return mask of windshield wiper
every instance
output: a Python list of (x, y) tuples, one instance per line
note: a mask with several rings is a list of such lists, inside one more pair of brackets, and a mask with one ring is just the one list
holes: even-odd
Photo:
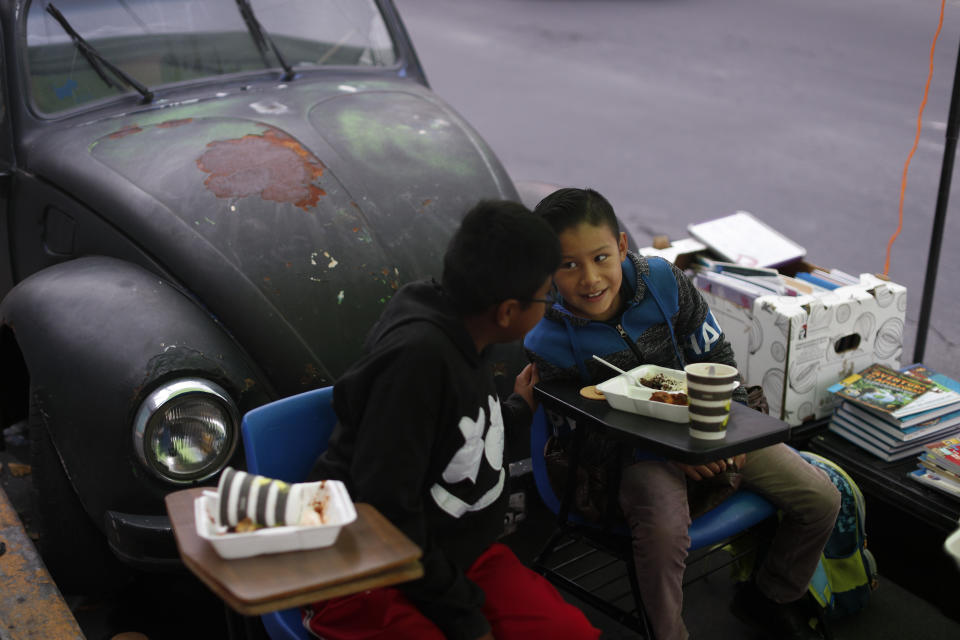
[(267, 50), (268, 46), (272, 51), (285, 72), (282, 80), (289, 81), (295, 78), (295, 72), (282, 55), (274, 40), (270, 36), (256, 17), (252, 8), (248, 0), (236, 0), (236, 3), (248, 30), (262, 56)]
[(60, 11), (52, 3), (47, 5), (46, 10), (60, 25), (70, 37), (78, 50), (104, 82), (104, 83), (113, 88), (123, 88), (110, 78), (104, 69), (108, 70), (125, 84), (139, 93), (143, 98), (144, 103), (152, 102), (154, 97), (153, 92), (141, 83), (105, 58), (100, 52), (77, 33)]

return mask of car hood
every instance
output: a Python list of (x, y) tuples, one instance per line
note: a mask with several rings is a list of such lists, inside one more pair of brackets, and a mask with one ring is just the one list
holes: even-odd
[(401, 282), (439, 275), (443, 248), (465, 211), (480, 198), (516, 198), (514, 187), (490, 149), (454, 111), (421, 85), (403, 79), (362, 82), (294, 83), (227, 92), (86, 123), (35, 141), (27, 158), (29, 170), (61, 187), (105, 217), (213, 314), (285, 393), (332, 382), (359, 353), (364, 335)]

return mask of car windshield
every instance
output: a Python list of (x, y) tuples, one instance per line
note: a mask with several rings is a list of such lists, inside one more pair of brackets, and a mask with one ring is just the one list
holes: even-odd
[[(52, 3), (76, 32), (110, 62), (143, 85), (155, 89), (171, 83), (282, 66), (269, 40), (295, 72), (326, 66), (371, 67), (390, 66), (397, 62), (393, 42), (374, 0), (248, 0), (255, 19), (246, 21), (238, 0), (36, 0), (30, 3), (27, 18), (27, 41), (31, 97), (38, 110), (49, 115), (108, 97), (129, 93), (134, 90), (108, 72), (97, 72), (46, 7)], [(256, 23), (261, 27), (267, 38), (259, 36)]]

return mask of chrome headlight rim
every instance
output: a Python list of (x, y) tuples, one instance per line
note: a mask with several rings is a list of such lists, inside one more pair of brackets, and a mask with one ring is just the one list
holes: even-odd
[[(233, 400), (223, 387), (213, 381), (199, 377), (184, 377), (163, 382), (143, 400), (135, 416), (133, 424), (133, 446), (138, 460), (153, 476), (167, 483), (175, 485), (192, 485), (214, 476), (224, 468), (236, 450), (239, 440), (240, 414)], [(147, 447), (152, 418), (158, 414), (164, 406), (173, 401), (180, 401), (188, 397), (201, 394), (210, 396), (224, 408), (230, 420), (230, 428), (228, 433), (229, 443), (203, 470), (179, 476), (148, 456)]]

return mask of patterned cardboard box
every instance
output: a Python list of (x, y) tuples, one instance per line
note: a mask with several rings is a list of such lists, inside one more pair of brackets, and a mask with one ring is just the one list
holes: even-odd
[(826, 390), (829, 386), (875, 362), (899, 368), (906, 307), (906, 287), (868, 274), (860, 274), (860, 283), (813, 296), (762, 296), (754, 300), (752, 308), (746, 308), (706, 291), (701, 291), (734, 350), (741, 373), (748, 385), (762, 385), (772, 413), (794, 426), (806, 420), (828, 416), (833, 411), (833, 396)]

